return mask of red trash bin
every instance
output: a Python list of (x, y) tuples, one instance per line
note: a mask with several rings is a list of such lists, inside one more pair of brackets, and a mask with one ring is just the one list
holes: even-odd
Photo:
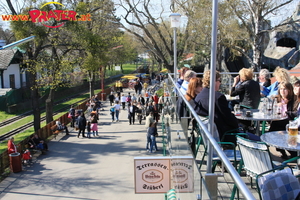
[(22, 168), (21, 157), (20, 153), (16, 152), (18, 153), (15, 153), (9, 154), (10, 160), (10, 167), (12, 172), (14, 173), (22, 171)]

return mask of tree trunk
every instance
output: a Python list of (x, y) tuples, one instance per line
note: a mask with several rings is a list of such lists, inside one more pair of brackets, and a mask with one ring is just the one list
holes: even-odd
[(55, 92), (54, 89), (50, 89), (50, 91), (47, 99), (46, 100), (46, 122), (47, 124), (51, 122), (52, 120), (53, 122), (53, 112), (54, 96)]
[(255, 32), (254, 36), (253, 49), (253, 65), (252, 67), (256, 73), (257, 72), (260, 71), (261, 65), (261, 46), (262, 38), (261, 31), (263, 27), (262, 26), (262, 18), (261, 20), (258, 13), (254, 19), (255, 25), (254, 32)]
[(31, 72), (30, 74), (29, 72), (29, 81), (31, 89), (31, 101), (33, 114), (34, 118), (33, 123), (34, 121), (34, 131), (38, 131), (40, 128), (40, 121), (41, 123), (40, 114), (39, 99), (38, 90), (36, 84), (36, 74), (35, 72)]
[(89, 90), (90, 94), (90, 97), (94, 96), (94, 79), (90, 79), (89, 83), (89, 87), (90, 91)]
[(40, 117), (40, 113), (39, 100), (38, 89), (35, 88), (31, 90), (31, 95), (32, 105), (34, 120), (34, 131), (38, 131), (41, 127), (40, 124), (41, 120)]

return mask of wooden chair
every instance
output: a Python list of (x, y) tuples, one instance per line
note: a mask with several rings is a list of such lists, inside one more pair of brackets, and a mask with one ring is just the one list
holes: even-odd
[(256, 179), (256, 183), (259, 195), (261, 200), (268, 200), (270, 199), (275, 200), (279, 200), (283, 199), (288, 200), (292, 200), (297, 199), (297, 198), (300, 193), (300, 185), (298, 180), (293, 174), (293, 172), (291, 168), (283, 166), (281, 166), (281, 167), (273, 169), (257, 175)]
[[(241, 159), (238, 171), (240, 175), (243, 168), (246, 172), (247, 176), (249, 176), (251, 181), (251, 188), (253, 188), (252, 181), (253, 178), (256, 178), (257, 175), (262, 173), (273, 169), (281, 165), (287, 165), (287, 163), (294, 161), (298, 159), (298, 157), (293, 158), (286, 161), (282, 163), (278, 162), (272, 161), (270, 153), (268, 147), (265, 143), (261, 142), (253, 141), (237, 136), (237, 145), (240, 151), (242, 159)], [(235, 193), (237, 189), (237, 188), (235, 184), (232, 194), (231, 199), (234, 199)]]

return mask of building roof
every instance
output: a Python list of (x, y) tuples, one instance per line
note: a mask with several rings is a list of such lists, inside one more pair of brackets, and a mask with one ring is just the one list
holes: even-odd
[(12, 49), (10, 50), (0, 50), (0, 70), (6, 70), (10, 64), (14, 57), (16, 52), (18, 51), (16, 49)]

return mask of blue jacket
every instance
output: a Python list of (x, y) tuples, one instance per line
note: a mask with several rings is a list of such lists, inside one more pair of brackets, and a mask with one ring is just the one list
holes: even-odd
[(268, 87), (264, 87), (263, 85), (263, 89), (262, 94), (268, 97), (274, 96), (278, 94), (278, 89), (279, 89), (278, 85), (279, 87), (279, 82), (277, 81), (275, 82), (271, 85)]

